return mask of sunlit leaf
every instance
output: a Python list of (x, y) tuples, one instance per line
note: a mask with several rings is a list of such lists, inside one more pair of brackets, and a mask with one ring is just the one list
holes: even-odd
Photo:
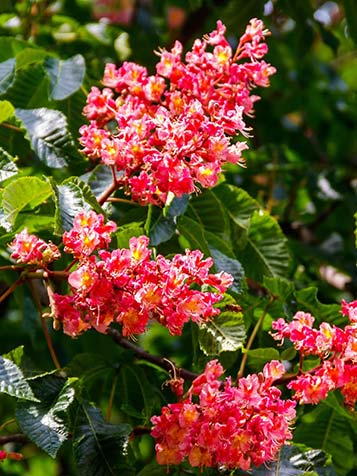
[(25, 400), (34, 401), (38, 401), (28, 383), (25, 379), (21, 370), (14, 362), (6, 358), (0, 356), (0, 393), (5, 393), (13, 397)]
[(78, 54), (64, 61), (54, 57), (48, 57), (44, 63), (44, 67), (48, 74), (50, 79), (50, 97), (56, 100), (63, 100), (75, 93), (82, 85), (85, 73), (85, 61), (82, 55)]

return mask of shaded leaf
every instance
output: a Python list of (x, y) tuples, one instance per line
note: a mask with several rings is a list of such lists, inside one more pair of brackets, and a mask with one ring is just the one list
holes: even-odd
[(247, 276), (261, 283), (265, 275), (270, 276), (280, 276), (285, 277), (289, 266), (290, 257), (287, 246), (287, 240), (275, 219), (265, 212), (259, 211), (255, 211), (252, 216), (249, 227), (246, 246), (241, 250), (237, 250), (237, 257), (241, 260)]
[(95, 196), (98, 199), (101, 194), (113, 183), (113, 175), (110, 167), (101, 164), (96, 166), (93, 170), (84, 176), (79, 177), (86, 183), (87, 183)]
[(23, 123), (27, 131), (28, 136), (30, 140), (32, 148), (41, 161), (51, 168), (60, 168), (64, 167), (71, 161), (74, 145), (72, 137), (67, 128), (67, 119), (60, 111), (44, 108), (30, 110), (16, 109), (16, 115)]
[(199, 330), (199, 341), (200, 349), (207, 355), (212, 356), (216, 356), (223, 352), (231, 352), (242, 348), (246, 337), (245, 327), (242, 312), (223, 311), (211, 321), (201, 324)]
[(60, 379), (53, 376), (47, 376), (33, 381), (32, 386), (37, 397), (41, 399), (40, 403), (34, 403), (22, 402), (18, 404), (16, 411), (16, 417), (19, 424), (24, 433), (39, 447), (52, 457), (55, 457), (59, 449), (68, 437), (67, 411), (74, 400), (75, 394), (73, 383), (75, 379), (70, 379), (65, 383)]
[(50, 98), (57, 100), (63, 100), (75, 93), (82, 85), (85, 74), (85, 62), (83, 56), (78, 54), (66, 60), (61, 60), (54, 57), (48, 57), (44, 62), (44, 67), (50, 78)]
[(343, 0), (343, 3), (345, 11), (345, 16), (348, 27), (348, 33), (349, 35), (353, 40), (356, 46), (357, 44), (357, 5), (355, 1), (356, 0)]
[(116, 230), (115, 235), (117, 242), (117, 248), (128, 248), (130, 237), (138, 237), (145, 234), (143, 226), (139, 223), (133, 222), (132, 223), (118, 227), (117, 232)]
[(230, 231), (229, 219), (227, 215), (227, 211), (215, 194), (210, 190), (206, 190), (197, 196), (192, 198), (189, 204), (189, 215), (194, 219), (207, 231), (211, 232), (225, 239), (229, 239)]
[(36, 177), (21, 177), (11, 182), (4, 188), (2, 205), (3, 207), (5, 220), (12, 225), (14, 225), (17, 215), (26, 207), (33, 209), (45, 201), (52, 193), (50, 185)]
[(0, 148), (0, 182), (1, 182), (17, 174), (18, 173), (18, 169), (14, 162), (14, 158), (5, 150), (1, 147)]
[(13, 361), (6, 358), (0, 356), (0, 392), (5, 393), (13, 397), (19, 398), (25, 400), (34, 401), (38, 401), (28, 383), (25, 379), (21, 370)]
[(153, 246), (157, 246), (162, 243), (169, 240), (175, 232), (176, 228), (175, 220), (171, 217), (165, 217), (160, 213), (159, 217), (153, 224), (150, 230), (149, 239), (150, 237), (150, 244)]
[(173, 196), (171, 201), (167, 202), (163, 210), (163, 216), (166, 217), (171, 217), (173, 218), (184, 214), (186, 210), (189, 203), (190, 197), (189, 195), (185, 194), (180, 197), (177, 197)]
[(29, 109), (34, 108), (47, 107), (49, 103), (48, 94), (48, 79), (41, 64), (36, 63), (22, 69), (17, 70), (13, 81), (11, 85), (7, 90), (4, 98), (8, 100), (17, 108)]
[(131, 474), (130, 470), (125, 462), (125, 453), (131, 428), (128, 424), (113, 425), (105, 422), (99, 409), (92, 406), (84, 402), (80, 407), (73, 439), (74, 453), (79, 476), (115, 476), (119, 474), (119, 470), (125, 467), (126, 472), (120, 474)]
[(185, 216), (181, 216), (178, 220), (177, 228), (180, 234), (184, 239), (184, 246), (193, 249), (199, 249), (203, 252), (205, 256), (210, 256), (210, 251), (205, 237), (203, 228), (195, 221)]
[(274, 277), (264, 276), (263, 281), (263, 286), (268, 289), (271, 295), (284, 301), (291, 295), (294, 290), (294, 286), (292, 282), (285, 279), (281, 277)]

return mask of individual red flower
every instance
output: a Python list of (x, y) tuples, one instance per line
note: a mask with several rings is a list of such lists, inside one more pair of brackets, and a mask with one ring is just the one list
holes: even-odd
[(28, 264), (34, 264), (40, 266), (45, 267), (54, 260), (59, 259), (61, 255), (56, 245), (51, 242), (47, 243), (34, 235), (29, 234), (26, 228), (15, 236), (13, 241), (9, 246), (12, 251), (11, 257), (19, 263)]

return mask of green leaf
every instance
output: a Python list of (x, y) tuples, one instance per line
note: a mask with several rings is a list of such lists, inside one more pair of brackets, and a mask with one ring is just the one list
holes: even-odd
[(145, 234), (143, 226), (139, 223), (132, 222), (129, 224), (118, 227), (117, 232), (116, 230), (115, 235), (117, 242), (117, 248), (128, 248), (130, 237), (138, 237)]
[(44, 62), (44, 67), (48, 74), (50, 79), (50, 98), (57, 100), (63, 100), (75, 93), (82, 85), (85, 74), (85, 61), (82, 55), (78, 54), (66, 60), (62, 60), (52, 57), (48, 57)]
[(30, 140), (32, 148), (41, 161), (51, 168), (63, 168), (71, 161), (74, 148), (74, 143), (71, 135), (67, 129), (67, 119), (60, 111), (43, 108), (26, 110), (22, 109), (16, 109), (16, 115), (23, 123), (27, 131), (28, 136)]
[(25, 379), (21, 370), (15, 363), (8, 359), (0, 356), (0, 392), (5, 393), (13, 397), (34, 402), (38, 401), (33, 392), (31, 388)]
[(215, 234), (224, 239), (228, 239), (230, 232), (230, 226), (227, 211), (214, 193), (210, 190), (206, 190), (197, 196), (192, 198), (189, 204), (189, 213), (190, 217), (197, 221), (205, 230)]
[(205, 256), (210, 256), (210, 251), (205, 237), (203, 228), (195, 221), (185, 216), (181, 216), (178, 220), (177, 228), (180, 234), (184, 237), (185, 247), (189, 247), (191, 249), (199, 249), (203, 252)]
[(60, 184), (61, 185), (51, 184), (55, 193), (55, 202), (56, 206), (55, 219), (55, 233), (60, 234), (72, 228), (74, 218), (80, 211), (93, 209), (98, 213), (105, 213), (97, 201), (89, 186), (77, 177), (70, 177)]
[(11, 85), (7, 90), (3, 98), (10, 101), (15, 107), (20, 108), (27, 109), (43, 107), (47, 107), (49, 103), (48, 94), (48, 86), (49, 80), (45, 73), (41, 64), (35, 63), (23, 69), (16, 70), (15, 78)]
[(246, 337), (245, 327), (242, 312), (222, 311), (218, 316), (214, 317), (211, 321), (201, 324), (199, 330), (199, 345), (204, 354), (210, 356), (216, 356), (223, 352), (231, 352), (242, 348)]
[[(183, 215), (185, 212), (189, 203), (190, 197), (189, 195), (185, 194), (180, 197), (176, 197), (173, 195), (171, 200), (167, 201), (163, 210), (163, 216), (166, 217), (170, 217), (172, 218)], [(171, 193), (170, 191), (169, 194)]]
[(310, 287), (295, 292), (295, 296), (298, 304), (299, 309), (306, 312), (310, 312), (316, 319), (318, 323), (324, 322), (328, 322), (337, 325), (342, 325), (346, 322), (346, 318), (343, 317), (341, 313), (341, 306), (337, 304), (323, 304), (318, 300), (317, 295), (318, 289), (314, 287)]
[(15, 223), (17, 215), (26, 207), (33, 209), (45, 201), (52, 193), (50, 185), (36, 177), (21, 177), (8, 184), (4, 189), (3, 194), (2, 206), (3, 206), (5, 220), (12, 225)]
[(6, 101), (0, 101), (0, 123), (6, 121), (14, 115), (15, 111), (14, 107), (13, 106), (10, 102), (5, 100)]
[[(125, 463), (125, 453), (131, 428), (128, 424), (113, 425), (105, 422), (99, 409), (96, 408), (84, 402), (80, 408), (76, 426), (74, 431), (73, 440), (74, 453), (79, 476), (115, 476), (119, 474), (131, 474), (130, 470)], [(127, 472), (120, 472), (124, 467)]]
[(270, 276), (286, 276), (289, 266), (290, 257), (287, 246), (287, 240), (275, 219), (268, 214), (262, 211), (255, 211), (252, 216), (248, 232), (247, 243), (243, 250), (237, 250), (237, 257), (241, 260), (247, 276), (261, 283), (265, 275)]
[(7, 91), (14, 81), (15, 75), (15, 66), (16, 60), (13, 58), (11, 58), (1, 63), (0, 64), (0, 94), (4, 94)]
[(272, 360), (280, 360), (280, 355), (277, 349), (271, 348), (259, 348), (255, 349), (248, 350), (248, 359), (247, 361), (249, 368), (255, 372), (260, 371), (266, 363)]
[(263, 286), (276, 298), (286, 301), (289, 296), (293, 293), (294, 289), (293, 283), (283, 278), (279, 277), (272, 277), (264, 276), (263, 281)]
[(9, 178), (17, 174), (18, 173), (18, 169), (14, 162), (14, 158), (5, 150), (1, 147), (0, 148), (0, 183)]
[(16, 56), (16, 70), (24, 69), (31, 65), (35, 63), (42, 63), (45, 57), (48, 56), (48, 52), (44, 49), (31, 47), (28, 47), (19, 52)]
[[(336, 476), (336, 473), (329, 460), (329, 458), (324, 451), (317, 449), (313, 449), (307, 448), (303, 445), (286, 445), (282, 447), (276, 460), (266, 465), (262, 465), (258, 467), (254, 467), (250, 473), (253, 476)], [(239, 470), (237, 476), (244, 475), (247, 473)]]
[(304, 415), (298, 423), (294, 432), (294, 441), (302, 443), (316, 449), (321, 449), (332, 455), (333, 462), (339, 475), (344, 475), (352, 469), (354, 452), (353, 450), (352, 431), (350, 428), (348, 420), (340, 415), (336, 410), (322, 403), (314, 409)]
[(20, 368), (21, 364), (24, 354), (24, 346), (22, 345), (20, 346), (19, 346), (7, 353), (2, 356), (4, 358), (10, 360), (16, 365)]
[(68, 429), (68, 418), (67, 414), (70, 406), (73, 402), (75, 397), (75, 392), (74, 383), (77, 379), (69, 379), (64, 384), (62, 379), (51, 376), (47, 376), (33, 381), (32, 386), (37, 397), (41, 399), (40, 403), (29, 403), (27, 402), (19, 403), (16, 412), (16, 417), (19, 424), (24, 433), (41, 449), (54, 458), (62, 445), (67, 439), (69, 434)]
[(153, 461), (146, 465), (137, 475), (138, 476), (167, 476), (167, 469), (165, 465), (159, 465), (156, 460), (153, 460)]
[(213, 189), (213, 193), (217, 196), (232, 221), (240, 228), (247, 230), (249, 225), (250, 219), (254, 211), (260, 208), (258, 202), (251, 197), (247, 192), (240, 188), (224, 183)]

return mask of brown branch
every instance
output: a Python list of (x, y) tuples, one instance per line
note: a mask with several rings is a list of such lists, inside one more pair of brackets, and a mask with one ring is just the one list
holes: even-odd
[(1, 436), (0, 437), (0, 445), (3, 445), (10, 442), (27, 443), (28, 441), (27, 437), (23, 434), (22, 433), (18, 433), (16, 434), (12, 434)]
[(141, 348), (137, 346), (121, 335), (121, 333), (115, 329), (109, 328), (106, 332), (117, 344), (127, 349), (132, 350), (137, 357), (143, 359), (156, 365), (160, 367), (169, 372), (173, 370), (174, 366), (176, 373), (176, 375), (190, 381), (194, 380), (197, 376), (199, 375), (195, 373), (188, 370), (176, 367), (170, 360), (160, 357), (154, 355), (147, 352)]
[(115, 191), (117, 187), (117, 184), (114, 180), (113, 183), (109, 186), (107, 190), (106, 190), (99, 196), (97, 200), (100, 205), (103, 205), (114, 191)]

